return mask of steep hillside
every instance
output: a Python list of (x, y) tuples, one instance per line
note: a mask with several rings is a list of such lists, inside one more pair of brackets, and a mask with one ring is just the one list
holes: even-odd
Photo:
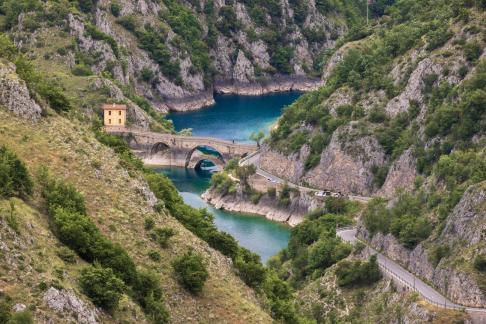
[[(484, 133), (483, 110), (468, 106), (482, 105), (481, 89), (485, 86), (479, 81), (467, 81), (472, 78), (482, 80), (485, 26), (483, 9), (469, 8), (461, 3), (434, 3), (432, 13), (424, 13), (420, 9), (429, 5), (426, 1), (411, 5), (404, 1), (394, 6), (388, 15), (379, 20), (362, 34), (346, 36), (351, 40), (335, 50), (326, 67), (326, 86), (303, 97), (286, 112), (279, 122), (279, 128), (271, 136), (262, 159), (262, 167), (266, 170), (295, 182), (303, 181), (315, 187), (361, 195), (375, 194), (392, 198), (396, 187), (411, 189), (416, 176), (424, 173), (443, 152), (447, 153), (464, 142), (479, 143)], [(460, 122), (450, 114), (461, 113)]]
[(338, 39), (348, 28), (363, 23), (364, 11), (362, 2), (298, 0), (288, 1), (173, 1), (142, 1), (116, 0), (46, 1), (28, 0), (16, 6), (15, 1), (0, 1), (0, 13), (4, 14), (0, 26), (12, 36), (17, 46), (34, 58), (54, 77), (62, 79), (71, 74), (78, 76), (97, 75), (115, 82), (120, 89), (133, 92), (149, 100), (160, 111), (193, 109), (213, 103), (213, 91), (252, 94), (281, 90), (300, 89), (304, 90), (317, 88), (322, 70), (321, 59), (326, 49), (332, 48)]
[[(120, 155), (98, 141), (92, 129), (65, 113), (61, 116), (51, 108), (64, 97), (52, 95), (56, 88), (43, 88), (36, 78), (35, 71), (21, 64), (26, 63), (12, 47), (3, 47), (2, 54), (14, 58), (18, 67), (3, 58), (0, 64), (0, 168), (2, 189), (0, 193), (0, 255), (2, 262), (0, 281), (0, 316), (32, 317), (38, 322), (61, 322), (67, 320), (86, 323), (122, 321), (133, 322), (165, 322), (163, 313), (155, 314), (157, 287), (149, 298), (141, 301), (138, 294), (144, 294), (136, 280), (147, 289), (161, 284), (163, 310), (166, 306), (171, 321), (176, 323), (199, 322), (263, 323), (273, 321), (266, 310), (265, 295), (257, 294), (240, 279), (231, 259), (216, 251), (190, 231), (171, 215), (171, 202), (156, 197), (146, 182), (147, 176), (136, 168), (137, 162), (126, 155)], [(81, 284), (91, 260), (90, 253), (107, 269), (113, 269), (127, 284), (118, 306), (105, 310), (92, 304), (101, 305)], [(200, 293), (192, 293), (182, 285), (173, 269), (173, 263), (189, 250), (195, 251), (201, 257), (209, 275)], [(62, 224), (69, 221), (57, 207), (68, 208), (70, 199), (74, 199), (81, 208), (72, 225)], [(23, 162), (29, 175), (23, 189), (16, 183), (23, 179), (11, 172), (23, 172)], [(151, 186), (157, 184), (159, 189), (173, 190), (170, 184), (156, 183), (164, 179), (150, 176)], [(138, 277), (134, 282), (123, 274), (133, 265)], [(86, 244), (76, 245), (86, 238), (82, 233), (91, 233), (93, 241)], [(76, 222), (82, 220), (87, 229), (76, 234)], [(58, 195), (65, 196), (53, 206), (51, 201)], [(162, 240), (162, 235), (168, 231), (173, 234)], [(198, 217), (197, 212), (186, 209), (194, 217)], [(117, 257), (123, 263), (117, 268)], [(27, 79), (30, 92), (22, 78)], [(148, 270), (154, 273), (144, 278)], [(241, 259), (240, 264), (250, 266)], [(105, 252), (102, 258), (95, 256)]]
[[(27, 162), (28, 168), (34, 175), (39, 166), (47, 166), (54, 175), (73, 184), (85, 197), (89, 214), (101, 231), (114, 242), (120, 243), (139, 266), (156, 271), (160, 276), (166, 303), (173, 322), (184, 323), (217, 320), (228, 322), (271, 322), (270, 318), (261, 308), (253, 292), (236, 277), (229, 260), (209, 247), (169, 215), (156, 213), (153, 208), (156, 200), (144, 181), (137, 176), (130, 176), (120, 164), (118, 157), (98, 143), (83, 126), (77, 125), (63, 118), (54, 117), (35, 125), (20, 120), (2, 110), (0, 116), (2, 120), (0, 145), (5, 145), (12, 150), (23, 160)], [(47, 293), (42, 291), (51, 286), (79, 296), (78, 278), (84, 262), (78, 259), (73, 265), (64, 261), (57, 256), (62, 246), (51, 231), (41, 198), (36, 195), (27, 201), (28, 205), (20, 201), (12, 200), (15, 207), (14, 215), (20, 224), (18, 235), (2, 222), (2, 242), (8, 246), (2, 248), (5, 262), (2, 277), (2, 291), (19, 303), (32, 307), (34, 316), (39, 319), (69, 316), (71, 306), (58, 310), (48, 302)], [(202, 294), (195, 296), (187, 292), (179, 285), (171, 268), (171, 262), (189, 248), (193, 248), (205, 257), (210, 275)], [(176, 233), (170, 240), (168, 248), (162, 249), (150, 237), (150, 233), (144, 230), (144, 220), (150, 217), (155, 219), (155, 226), (171, 227)], [(125, 297), (113, 318), (133, 322), (143, 321), (143, 314), (130, 298)], [(90, 303), (85, 301), (87, 309), (81, 309), (82, 316), (89, 316), (88, 311), (100, 315), (99, 319), (110, 316), (94, 309)], [(157, 251), (161, 256), (159, 261), (152, 261), (148, 255), (149, 251)], [(8, 213), (9, 205), (7, 201), (2, 201), (2, 214)]]
[[(484, 2), (450, 1), (404, 1), (391, 4), (384, 16), (374, 21), (361, 34), (349, 33), (328, 59), (324, 73), (325, 86), (302, 97), (285, 111), (262, 149), (261, 168), (295, 183), (303, 183), (316, 188), (374, 197), (359, 219), (359, 233), (363, 239), (401, 264), (456, 302), (473, 307), (485, 307), (486, 299), (484, 262), (486, 253), (484, 242), (485, 225), (484, 184), (486, 180), (485, 134), (486, 108), (486, 6)], [(279, 256), (280, 263), (290, 262), (294, 267), (312, 264), (314, 256), (302, 257), (302, 253), (289, 254), (290, 250)], [(314, 233), (311, 227), (296, 229), (296, 235)], [(311, 270), (303, 278), (312, 281), (317, 274)], [(310, 239), (309, 253), (317, 249), (315, 241)], [(290, 272), (290, 280), (295, 282), (295, 269)]]

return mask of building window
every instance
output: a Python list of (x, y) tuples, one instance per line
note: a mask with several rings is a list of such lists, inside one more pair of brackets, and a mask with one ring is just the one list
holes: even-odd
[(120, 110), (119, 113), (120, 117), (122, 113)]
[(110, 120), (109, 118), (108, 123), (111, 124), (111, 119)]
[(109, 115), (111, 116), (112, 111), (109, 111), (108, 114)]
[(122, 120), (120, 118), (119, 120), (119, 124), (122, 124)]

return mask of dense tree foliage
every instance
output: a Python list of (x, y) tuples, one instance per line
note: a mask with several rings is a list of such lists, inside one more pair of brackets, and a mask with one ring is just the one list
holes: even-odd
[(86, 295), (92, 300), (94, 304), (108, 310), (113, 310), (117, 308), (120, 299), (124, 290), (124, 282), (114, 274), (112, 269), (96, 265), (84, 268), (81, 274), (80, 283), (81, 287)]
[(377, 255), (372, 255), (369, 260), (364, 262), (360, 261), (343, 261), (338, 264), (336, 270), (337, 282), (339, 286), (348, 287), (355, 287), (360, 286), (369, 285), (381, 279), (381, 275), (377, 260)]
[(205, 282), (209, 276), (209, 274), (206, 268), (206, 265), (201, 255), (191, 250), (176, 259), (173, 263), (174, 271), (178, 279), (186, 289), (193, 293), (198, 293), (202, 291)]
[(272, 262), (271, 267), (278, 271), (282, 263), (290, 261), (292, 269), (292, 275), (289, 279), (290, 283), (296, 286), (299, 286), (310, 277), (316, 277), (322, 275), (326, 269), (348, 256), (352, 250), (351, 245), (344, 242), (336, 235), (336, 228), (351, 224), (350, 214), (356, 209), (352, 203), (340, 199), (332, 198), (328, 198), (330, 203), (326, 203), (326, 208), (321, 210), (317, 210), (309, 214), (303, 222), (292, 228), (290, 240), (287, 249), (280, 253), (278, 258)]
[(16, 155), (4, 146), (0, 146), (0, 198), (23, 197), (30, 195), (32, 191), (33, 184), (25, 165)]

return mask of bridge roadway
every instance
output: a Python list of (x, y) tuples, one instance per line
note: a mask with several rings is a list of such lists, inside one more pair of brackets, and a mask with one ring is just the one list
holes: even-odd
[(231, 141), (222, 140), (208, 137), (187, 136), (168, 134), (170, 133), (158, 133), (126, 128), (112, 127), (108, 127), (105, 132), (120, 135), (125, 135), (135, 137), (140, 142), (141, 138), (147, 144), (151, 143), (152, 144), (162, 143), (171, 148), (174, 147), (192, 149), (198, 146), (207, 146), (213, 148), (222, 154), (229, 154), (242, 155), (251, 153), (257, 150), (257, 146), (253, 144), (247, 144), (235, 143)]
[[(398, 284), (418, 293), (429, 303), (441, 308), (460, 310), (464, 310), (471, 314), (478, 323), (486, 323), (486, 309), (482, 308), (468, 307), (457, 304), (453, 302), (429, 285), (400, 265), (386, 256), (380, 253), (374, 249), (366, 245), (369, 250), (370, 254), (376, 254), (378, 263), (380, 268), (384, 274), (392, 279)], [(344, 228), (342, 229), (338, 229), (337, 234), (340, 237), (345, 241), (352, 243), (358, 241), (365, 243), (355, 236), (357, 232), (356, 228)]]

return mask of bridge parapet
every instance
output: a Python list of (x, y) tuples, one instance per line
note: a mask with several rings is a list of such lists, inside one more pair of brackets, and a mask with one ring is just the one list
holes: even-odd
[(171, 159), (180, 159), (184, 158), (189, 161), (194, 151), (199, 147), (209, 147), (217, 151), (222, 156), (224, 161), (237, 157), (242, 157), (257, 151), (257, 146), (252, 144), (242, 144), (229, 141), (206, 137), (186, 136), (162, 133), (149, 132), (140, 130), (116, 127), (105, 128), (107, 133), (120, 135), (126, 138), (129, 142), (130, 147), (146, 155), (157, 153), (163, 148), (169, 149), (173, 155)]

